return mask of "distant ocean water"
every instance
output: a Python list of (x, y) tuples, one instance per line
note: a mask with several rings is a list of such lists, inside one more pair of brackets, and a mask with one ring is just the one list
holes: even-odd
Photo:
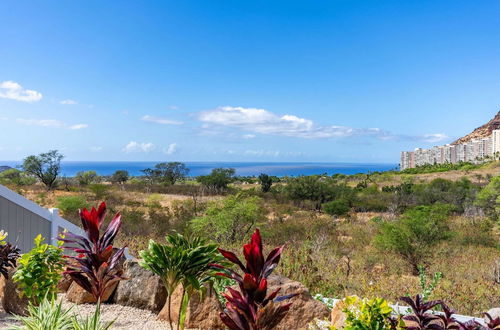
[[(208, 174), (214, 168), (222, 167), (235, 169), (237, 175), (244, 176), (254, 176), (264, 172), (269, 175), (282, 176), (291, 176), (310, 175), (327, 173), (329, 175), (338, 173), (345, 174), (352, 174), (391, 170), (397, 168), (397, 164), (327, 163), (300, 162), (184, 162), (189, 169), (189, 176), (196, 176)], [(158, 162), (122, 161), (64, 161), (61, 163), (62, 175), (71, 177), (80, 171), (94, 170), (100, 175), (111, 175), (117, 170), (127, 170), (129, 174), (135, 176), (142, 175), (141, 169), (152, 168)], [(19, 166), (22, 162), (10, 161), (0, 161), (0, 166), (5, 165), (13, 167)]]

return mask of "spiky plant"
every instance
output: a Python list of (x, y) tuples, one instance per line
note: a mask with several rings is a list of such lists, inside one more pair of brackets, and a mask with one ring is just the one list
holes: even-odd
[(8, 233), (1, 230), (0, 233), (0, 273), (5, 277), (3, 278), (8, 279), (8, 272), (9, 268), (15, 268), (17, 265), (17, 261), (21, 256), (19, 248), (5, 241), (5, 240), (8, 235)]
[(124, 253), (124, 248), (119, 249), (113, 253), (113, 242), (121, 226), (121, 216), (118, 212), (113, 218), (106, 229), (101, 236), (100, 230), (106, 215), (106, 205), (103, 201), (96, 210), (94, 207), (89, 211), (85, 208), (79, 212), (83, 227), (87, 237), (70, 233), (66, 233), (66, 237), (60, 239), (68, 244), (66, 248), (73, 250), (78, 256), (69, 258), (76, 260), (76, 263), (69, 264), (65, 273), (71, 276), (72, 279), (84, 289), (93, 295), (97, 301), (101, 301), (107, 289), (119, 281), (123, 279), (123, 270), (119, 266), (119, 262)]
[(280, 288), (267, 295), (267, 278), (278, 265), (283, 248), (283, 246), (275, 248), (264, 260), (262, 242), (259, 229), (256, 229), (249, 244), (245, 244), (243, 248), (244, 256), (246, 260), (246, 265), (243, 264), (233, 252), (220, 249), (219, 250), (224, 257), (239, 267), (243, 273), (243, 275), (227, 267), (219, 265), (213, 266), (224, 271), (218, 274), (235, 280), (239, 286), (239, 290), (228, 287), (228, 293), (224, 294), (226, 301), (226, 305), (224, 311), (220, 314), (220, 318), (229, 329), (234, 330), (258, 330), (271, 329), (278, 325), (290, 308), (291, 303), (283, 304), (278, 303), (294, 296), (294, 294), (280, 297), (277, 297)]
[(80, 319), (73, 315), (72, 324), (74, 330), (109, 330), (115, 321), (105, 322), (101, 321), (101, 317), (100, 302), (98, 302), (94, 311), (93, 315), (87, 317), (83, 319)]
[(27, 316), (14, 316), (15, 320), (22, 324), (20, 325), (11, 325), (8, 329), (19, 330), (73, 330), (71, 308), (67, 310), (62, 308), (62, 301), (56, 303), (54, 299), (43, 299), (38, 306), (36, 306), (30, 303), (27, 310), (28, 314)]

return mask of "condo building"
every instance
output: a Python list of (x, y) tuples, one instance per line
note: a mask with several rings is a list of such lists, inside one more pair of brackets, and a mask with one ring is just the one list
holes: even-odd
[(463, 162), (479, 163), (488, 158), (496, 158), (500, 157), (500, 130), (493, 130), (491, 136), (486, 138), (474, 139), (466, 143), (452, 145), (448, 144), (443, 146), (435, 146), (430, 149), (417, 148), (413, 151), (405, 151), (401, 152), (400, 165), (401, 170), (429, 164), (442, 164), (449, 163), (453, 164)]

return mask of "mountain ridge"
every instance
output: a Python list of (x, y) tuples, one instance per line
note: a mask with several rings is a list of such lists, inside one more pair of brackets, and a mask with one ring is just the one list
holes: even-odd
[(466, 136), (462, 137), (451, 143), (453, 145), (466, 143), (474, 139), (477, 139), (489, 137), (492, 133), (493, 129), (494, 130), (500, 129), (500, 110), (489, 122), (475, 129), (470, 133)]

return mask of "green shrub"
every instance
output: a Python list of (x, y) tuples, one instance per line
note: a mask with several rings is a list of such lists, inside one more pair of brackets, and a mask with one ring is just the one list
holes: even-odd
[(487, 186), (484, 187), (478, 194), (475, 203), (479, 206), (484, 209), (485, 213), (493, 219), (497, 221), (500, 220), (500, 174), (499, 176), (493, 177)]
[(100, 302), (98, 302), (95, 309), (94, 314), (83, 319), (77, 318), (77, 315), (73, 316), (72, 323), (74, 330), (109, 330), (115, 321), (105, 322), (101, 321), (101, 313)]
[(79, 195), (73, 196), (62, 196), (57, 198), (57, 202), (56, 206), (63, 212), (64, 216), (76, 217), (78, 214), (78, 210), (85, 208), (88, 208), (89, 205), (83, 196)]
[(14, 316), (14, 319), (21, 323), (23, 326), (11, 325), (9, 329), (22, 330), (74, 330), (72, 318), (71, 309), (65, 310), (62, 307), (62, 300), (56, 304), (55, 299), (43, 299), (38, 306), (29, 303), (27, 316)]
[(340, 199), (338, 200), (330, 201), (330, 202), (323, 204), (323, 208), (326, 213), (330, 215), (341, 216), (346, 215), (350, 211), (350, 207), (347, 201)]
[(257, 197), (245, 197), (241, 194), (227, 197), (223, 200), (210, 203), (204, 216), (196, 218), (191, 221), (191, 229), (198, 235), (208, 237), (218, 242), (235, 242), (243, 237), (251, 231), (262, 217), (262, 209), (260, 205), (261, 200)]
[(98, 182), (99, 178), (96, 172), (96, 171), (91, 170), (89, 171), (81, 171), (76, 174), (76, 178), (80, 186), (86, 186), (90, 184)]
[(89, 187), (90, 191), (93, 193), (94, 193), (96, 201), (97, 200), (102, 200), (106, 198), (107, 197), (110, 186), (103, 184), (95, 183), (97, 184), (91, 184)]
[(21, 289), (22, 295), (26, 296), (34, 305), (38, 305), (44, 298), (51, 299), (55, 299), (57, 292), (57, 284), (62, 277), (62, 272), (65, 265), (65, 261), (63, 255), (62, 242), (58, 242), (58, 247), (48, 244), (41, 244), (44, 239), (40, 233), (34, 240), (35, 245), (32, 250), (22, 256), (19, 260), (19, 265), (12, 279), (18, 283), (19, 288)]
[(452, 207), (448, 205), (437, 204), (432, 206), (419, 206), (405, 212), (400, 219), (394, 222), (382, 222), (379, 226), (380, 233), (375, 237), (375, 243), (380, 249), (391, 251), (399, 255), (411, 265), (414, 275), (418, 275), (419, 271), (419, 266), (423, 265), (432, 254), (434, 246), (441, 241), (449, 238), (451, 234), (447, 221)]
[(391, 319), (392, 309), (387, 302), (387, 301), (382, 298), (364, 299), (360, 299), (355, 296), (344, 298), (345, 309), (343, 310), (346, 315), (344, 330), (369, 330), (396, 329), (393, 326), (393, 322)]

